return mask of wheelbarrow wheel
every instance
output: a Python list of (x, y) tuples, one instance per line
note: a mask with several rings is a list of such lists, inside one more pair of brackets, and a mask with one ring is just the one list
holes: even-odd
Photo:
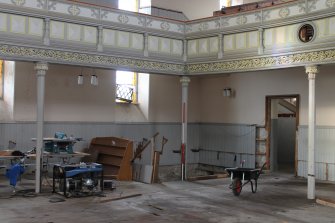
[(232, 189), (233, 193), (235, 196), (239, 196), (242, 190), (242, 183), (240, 179), (239, 178), (235, 178), (233, 181)]

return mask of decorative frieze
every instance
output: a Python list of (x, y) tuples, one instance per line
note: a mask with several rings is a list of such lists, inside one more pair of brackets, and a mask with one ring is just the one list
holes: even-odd
[(222, 62), (203, 63), (191, 64), (187, 65), (187, 73), (192, 74), (220, 73), (227, 72), (231, 72), (248, 71), (265, 69), (276, 68), (291, 66), (296, 66), (314, 63), (322, 64), (323, 63), (333, 63), (335, 58), (335, 50), (325, 50), (323, 51), (318, 51), (306, 53), (300, 53), (282, 56), (272, 56), (253, 58), (239, 60), (221, 61)]
[[(57, 50), (32, 48), (30, 47), (21, 47), (5, 45), (0, 45), (0, 55), (4, 57), (17, 58), (22, 58), (28, 60), (41, 60), (62, 63), (85, 64), (92, 66), (111, 67), (109, 68), (124, 67), (138, 71), (144, 71), (161, 72), (171, 74), (188, 74), (193, 75), (197, 74), (216, 73), (247, 71), (266, 69), (290, 66), (301, 66), (307, 64), (315, 64), (332, 63), (335, 59), (335, 50), (328, 50), (305, 53), (300, 53), (283, 56), (271, 56), (254, 58), (207, 63), (188, 64), (186, 65), (152, 61), (130, 58), (123, 58), (111, 56), (95, 55), (83, 53), (67, 52)], [(314, 67), (310, 65), (308, 69), (312, 69)], [(307, 72), (314, 72), (314, 70), (306, 71)]]
[(279, 15), (281, 18), (285, 18), (289, 16), (290, 12), (289, 8), (287, 7), (285, 7), (279, 10)]
[(335, 7), (335, 0), (327, 0), (326, 3), (327, 7), (331, 8)]
[(184, 72), (184, 65), (178, 64), (169, 63), (152, 61), (130, 58), (123, 58), (111, 56), (95, 55), (84, 53), (69, 52), (57, 50), (47, 49), (41, 49), (29, 47), (21, 47), (5, 45), (0, 45), (0, 55), (4, 57), (18, 58), (22, 58), (28, 60), (34, 60), (39, 61), (39, 60), (62, 63), (85, 64), (91, 66), (97, 66), (114, 68), (117, 67), (124, 67), (135, 70), (140, 71), (147, 71), (168, 73), (175, 74), (180, 74)]

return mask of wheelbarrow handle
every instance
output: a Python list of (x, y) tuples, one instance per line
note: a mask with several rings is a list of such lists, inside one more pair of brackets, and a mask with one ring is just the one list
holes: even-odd
[(257, 179), (258, 178), (260, 174), (261, 174), (267, 163), (266, 161), (262, 166), (257, 175)]
[(265, 162), (262, 166), (260, 170), (261, 173), (262, 171), (265, 167), (268, 162)]

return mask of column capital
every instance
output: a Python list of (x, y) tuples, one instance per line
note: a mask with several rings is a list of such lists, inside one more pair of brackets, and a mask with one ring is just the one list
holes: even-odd
[(43, 75), (43, 76), (45, 75), (47, 70), (48, 70), (48, 63), (44, 62), (39, 62), (35, 63), (34, 69), (37, 71), (37, 76)]
[(182, 86), (188, 86), (189, 82), (190, 82), (190, 78), (186, 76), (182, 76), (180, 79), (180, 84), (181, 82)]
[(36, 62), (35, 65), (34, 69), (37, 70), (46, 70), (44, 71), (48, 70), (48, 63), (46, 62)]
[(316, 75), (318, 72), (318, 66), (316, 65), (308, 65), (310, 66), (305, 66), (305, 71), (308, 75), (308, 79), (315, 79)]

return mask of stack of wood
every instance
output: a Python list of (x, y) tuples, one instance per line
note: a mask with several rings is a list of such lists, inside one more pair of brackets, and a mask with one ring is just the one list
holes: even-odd
[(134, 157), (132, 160), (133, 163), (136, 159), (140, 159), (143, 152), (151, 143), (151, 163), (150, 165), (146, 165), (134, 164), (133, 166), (135, 174), (134, 179), (134, 180), (143, 182), (148, 183), (160, 183), (159, 176), (159, 167), (160, 157), (163, 153), (163, 149), (168, 140), (163, 136), (161, 145), (162, 145), (161, 149), (160, 151), (156, 150), (155, 146), (156, 138), (159, 134), (158, 132), (149, 140), (145, 139), (144, 138), (142, 142), (138, 144), (138, 146), (135, 151)]

